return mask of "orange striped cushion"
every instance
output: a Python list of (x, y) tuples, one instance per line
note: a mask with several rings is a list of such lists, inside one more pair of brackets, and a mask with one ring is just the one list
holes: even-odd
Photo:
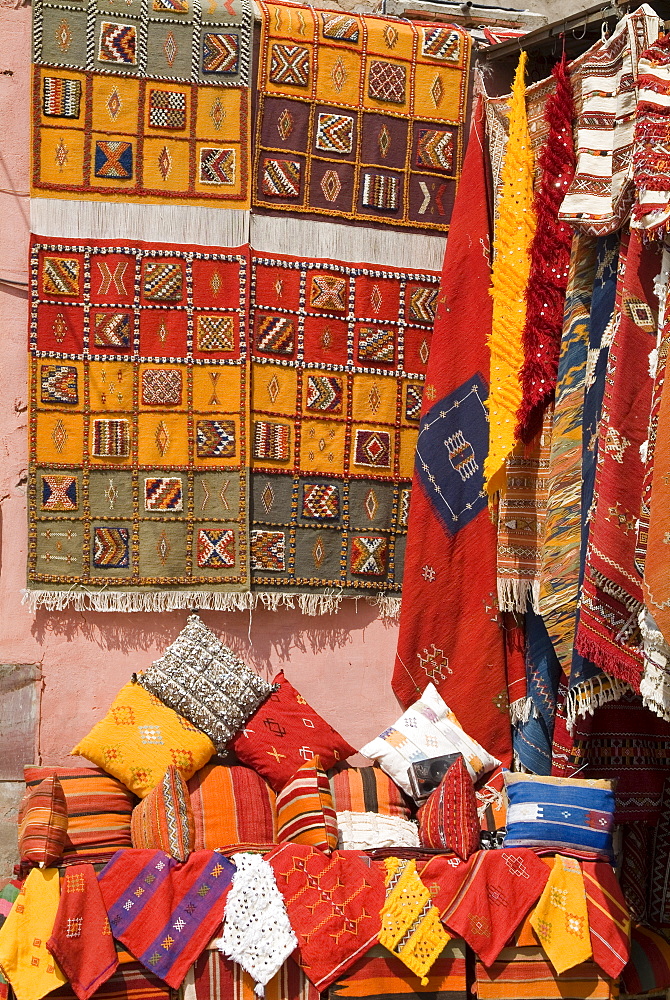
[(22, 805), (19, 829), (19, 849), (21, 859), (32, 861), (43, 867), (50, 867), (62, 857), (68, 829), (68, 818), (66, 798), (61, 784), (57, 777), (47, 777), (27, 794)]
[(193, 816), (187, 787), (181, 774), (176, 767), (170, 766), (160, 783), (133, 810), (131, 822), (131, 832), (133, 848), (160, 849), (180, 861), (186, 861), (194, 847), (195, 837)]
[(126, 787), (102, 770), (95, 768), (68, 768), (41, 766), (25, 766), (24, 775), (28, 790), (33, 790), (45, 777), (56, 776), (61, 784), (67, 805), (68, 825), (63, 854), (67, 857), (92, 858), (101, 855), (112, 855), (117, 849), (132, 847), (130, 827), (132, 809), (136, 799)]
[(386, 773), (379, 766), (354, 767), (345, 763), (329, 771), (330, 785), (336, 812), (348, 811), (358, 813), (370, 812), (385, 815), (399, 816), (404, 819), (412, 818), (414, 810), (412, 802)]
[(275, 794), (260, 775), (243, 765), (226, 765), (210, 763), (198, 771), (188, 782), (188, 787), (195, 828), (195, 849), (214, 849), (240, 843), (253, 844), (276, 843), (276, 825)]
[(320, 765), (320, 759), (317, 755), (308, 760), (296, 772), (293, 777), (277, 796), (278, 843), (290, 842), (309, 845), (325, 851), (336, 849), (338, 840), (337, 820), (327, 775)]

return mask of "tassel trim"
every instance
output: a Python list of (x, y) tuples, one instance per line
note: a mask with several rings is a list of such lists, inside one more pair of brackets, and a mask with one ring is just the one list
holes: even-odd
[(497, 590), (499, 610), (503, 612), (517, 612), (523, 614), (527, 611), (529, 599), (534, 612), (539, 613), (540, 581), (535, 579), (497, 578)]
[(535, 705), (530, 697), (524, 697), (512, 702), (509, 707), (510, 720), (513, 727), (517, 727), (528, 722), (531, 717), (538, 718), (539, 714)]
[[(638, 692), (641, 677), (642, 665), (637, 669), (631, 666), (629, 662), (615, 652), (603, 649), (602, 645), (589, 635), (582, 634), (578, 636), (575, 642), (575, 647), (577, 651), (583, 658), (588, 660), (602, 671), (612, 683), (622, 683), (626, 689), (631, 688)], [(625, 641), (622, 631), (616, 639), (620, 642)], [(616, 698), (608, 700), (619, 700)]]
[(255, 592), (225, 593), (202, 591), (146, 592), (92, 591), (75, 589), (67, 591), (22, 590), (22, 602), (33, 613), (42, 608), (52, 612), (64, 610), (110, 612), (159, 612), (186, 609), (192, 610), (239, 611), (253, 610), (260, 607), (273, 612), (283, 608), (299, 611), (307, 617), (339, 613), (344, 600), (356, 601), (363, 600), (378, 608), (379, 618), (395, 622), (399, 615), (401, 598), (383, 593), (362, 597), (334, 594), (302, 594)]
[(597, 708), (619, 700), (630, 688), (628, 684), (607, 675), (603, 677), (596, 676), (580, 683), (574, 688), (569, 690), (566, 701), (567, 728), (571, 734), (579, 717), (584, 718), (587, 714), (592, 716)]

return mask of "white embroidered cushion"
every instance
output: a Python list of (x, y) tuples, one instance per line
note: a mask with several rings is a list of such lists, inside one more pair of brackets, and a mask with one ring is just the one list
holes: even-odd
[(408, 795), (412, 795), (408, 777), (409, 768), (415, 762), (447, 754), (461, 753), (471, 776), (474, 781), (493, 770), (501, 763), (465, 732), (432, 683), (427, 686), (422, 695), (390, 728), (361, 748), (360, 753), (378, 762), (381, 767)]
[(343, 811), (337, 813), (338, 845), (339, 850), (362, 850), (383, 847), (420, 847), (417, 823), (404, 818), (368, 812), (364, 813)]

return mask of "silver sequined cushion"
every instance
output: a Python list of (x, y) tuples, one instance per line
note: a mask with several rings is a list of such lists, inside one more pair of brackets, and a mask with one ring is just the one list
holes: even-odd
[(137, 680), (143, 687), (206, 733), (219, 749), (227, 744), (274, 689), (272, 685), (251, 670), (207, 628), (197, 615), (191, 615), (182, 631), (160, 659), (154, 662)]

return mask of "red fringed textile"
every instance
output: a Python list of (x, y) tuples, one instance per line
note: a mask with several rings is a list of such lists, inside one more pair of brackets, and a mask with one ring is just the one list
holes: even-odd
[(628, 961), (630, 954), (630, 920), (629, 913), (613, 868), (607, 861), (583, 861), (581, 865), (585, 888), (593, 959), (604, 973), (614, 979), (618, 977)]
[(541, 895), (549, 876), (549, 868), (532, 850), (525, 848), (507, 850), (503, 849), (477, 852), (466, 863), (458, 863), (454, 858), (436, 857), (427, 863), (421, 873), (422, 880), (431, 891), (434, 904), (440, 911), (442, 921), (451, 932), (461, 936), (487, 967), (493, 962)]
[(54, 957), (69, 980), (72, 988), (79, 1000), (88, 1000), (105, 981), (116, 971), (119, 961), (106, 910), (93, 864), (79, 864), (68, 868), (61, 883), (61, 896), (52, 935), (47, 943), (47, 948)]
[(637, 625), (639, 613), (644, 608), (641, 576), (636, 568), (637, 522), (640, 515), (645, 469), (641, 459), (640, 447), (648, 435), (653, 383), (649, 373), (649, 353), (656, 347), (657, 309), (654, 282), (661, 266), (659, 247), (652, 243), (643, 246), (640, 231), (631, 231), (625, 269), (617, 295), (621, 302), (620, 314), (609, 353), (605, 390), (598, 434), (598, 453), (594, 495), (595, 507), (591, 522), (580, 608), (580, 615), (575, 644), (577, 651), (610, 676), (631, 685), (638, 692), (643, 669)]
[(541, 178), (533, 203), (538, 225), (530, 248), (530, 271), (526, 297), (527, 308), (523, 335), (524, 361), (520, 374), (523, 395), (517, 416), (516, 437), (528, 444), (540, 429), (543, 409), (553, 397), (556, 385), (573, 229), (558, 219), (559, 208), (574, 175), (575, 157), (573, 134), (574, 101), (565, 54), (552, 70), (557, 87), (546, 103), (545, 118), (549, 123), (548, 137), (539, 158)]
[(488, 450), (487, 377), (490, 362), (486, 336), (491, 327), (489, 197), (485, 165), (483, 108), (476, 104), (462, 179), (454, 208), (443, 273), (423, 399), (423, 414), (418, 438), (406, 552), (399, 637), (392, 686), (404, 709), (416, 700), (431, 680), (467, 732), (508, 767), (512, 751), (507, 696), (504, 638), (497, 609), (496, 588), (496, 531), (490, 520), (482, 470)]

